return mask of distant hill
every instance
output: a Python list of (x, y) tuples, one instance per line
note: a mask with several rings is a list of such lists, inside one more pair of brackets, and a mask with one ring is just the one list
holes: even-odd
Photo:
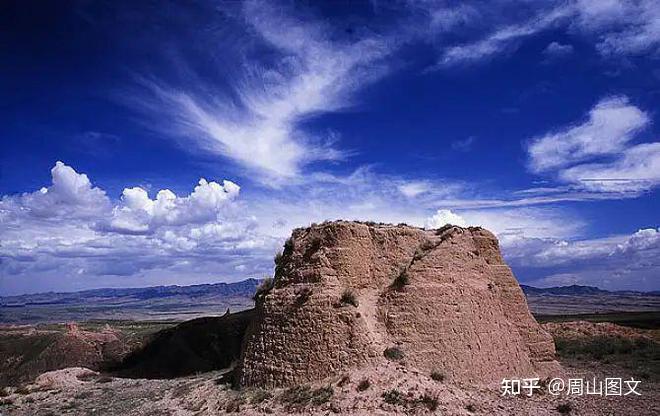
[(562, 315), (631, 312), (643, 312), (660, 311), (660, 297), (657, 292), (619, 291), (609, 291), (591, 286), (574, 285), (558, 287), (540, 288), (524, 285), (520, 285), (526, 296), (528, 305), (533, 313), (543, 315)]
[(221, 283), (184, 286), (173, 285), (138, 288), (106, 288), (87, 290), (75, 292), (50, 292), (4, 297), (0, 297), (0, 306), (10, 306), (47, 305), (77, 303), (82, 299), (90, 300), (95, 299), (123, 299), (146, 300), (181, 296), (192, 298), (215, 296), (239, 296), (252, 297), (260, 281), (253, 278), (234, 283)]
[(555, 295), (578, 296), (609, 295), (658, 295), (660, 292), (619, 291), (610, 291), (601, 289), (597, 287), (591, 286), (576, 285), (542, 288), (535, 287), (521, 284), (521, 288), (526, 295)]
[[(111, 288), (62, 293), (53, 292), (4, 297), (0, 297), (0, 324), (63, 323), (73, 321), (135, 320), (142, 321), (167, 321), (178, 322), (206, 316), (221, 316), (228, 310), (236, 312), (254, 307), (252, 297), (261, 280), (248, 279), (234, 283), (222, 283), (185, 286), (163, 286), (140, 288)], [(618, 311), (660, 311), (660, 292), (611, 291), (603, 290), (596, 287), (575, 285), (570, 286), (543, 288), (521, 285), (529, 306), (534, 313), (551, 314), (611, 312)]]
[(228, 308), (233, 312), (253, 307), (252, 297), (261, 280), (255, 279), (248, 279), (240, 282), (208, 284), (185, 286), (163, 286), (140, 288), (96, 289), (77, 292), (57, 293), (53, 292), (4, 297), (0, 297), (0, 323), (34, 323), (103, 320), (165, 320), (180, 321), (205, 316), (215, 316), (224, 314)]

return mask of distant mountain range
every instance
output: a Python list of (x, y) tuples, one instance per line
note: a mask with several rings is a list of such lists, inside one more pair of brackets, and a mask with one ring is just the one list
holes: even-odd
[(94, 289), (75, 292), (50, 292), (3, 297), (0, 297), (0, 306), (9, 307), (64, 304), (78, 304), (82, 298), (86, 301), (116, 299), (140, 301), (176, 297), (196, 298), (217, 296), (228, 297), (252, 297), (260, 281), (253, 278), (234, 283), (222, 283), (181, 286), (176, 285), (139, 288), (108, 288)]
[[(36, 323), (103, 320), (181, 321), (204, 316), (221, 316), (228, 310), (234, 312), (254, 307), (252, 297), (261, 280), (248, 279), (240, 282), (208, 284), (185, 286), (163, 286), (140, 288), (97, 289), (66, 293), (53, 292), (0, 297), (0, 324)], [(660, 311), (660, 292), (612, 291), (603, 290), (596, 287), (578, 285), (544, 288), (521, 285), (533, 313), (552, 314), (596, 313), (618, 311)]]
[(0, 324), (38, 323), (101, 320), (181, 321), (204, 316), (216, 316), (224, 314), (228, 310), (235, 312), (253, 307), (253, 296), (261, 280), (248, 279), (237, 283), (222, 283), (185, 286), (164, 286), (140, 288), (97, 289), (66, 293), (43, 293), (4, 297), (0, 297)]
[(591, 286), (574, 285), (557, 287), (541, 288), (525, 285), (520, 285), (526, 296), (535, 295), (539, 296), (544, 295), (555, 295), (578, 296), (609, 295), (652, 295), (660, 295), (660, 291), (651, 292), (629, 291), (610, 291), (601, 289), (597, 287)]

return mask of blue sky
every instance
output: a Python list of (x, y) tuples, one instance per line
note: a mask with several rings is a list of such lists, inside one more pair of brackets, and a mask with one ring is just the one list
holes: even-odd
[(401, 222), (432, 228), (448, 223), (483, 226), (498, 234), (505, 257), (521, 282), (541, 286), (587, 284), (609, 289), (660, 290), (659, 198), (660, 8), (654, 1), (499, 1), (491, 2), (241, 2), (4, 2), (0, 7), (0, 88), (2, 92), (0, 172), (0, 294), (92, 288), (233, 281), (272, 274), (272, 258), (292, 228), (335, 218)]

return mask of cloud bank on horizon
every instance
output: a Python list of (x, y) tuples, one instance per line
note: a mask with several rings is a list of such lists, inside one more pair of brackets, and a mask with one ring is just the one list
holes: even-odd
[[(76, 59), (94, 56), (104, 65), (80, 78), (52, 73), (53, 85), (11, 97), (30, 105), (7, 116), (3, 136), (18, 138), (3, 145), (2, 165), (12, 185), (3, 185), (0, 203), (0, 294), (101, 287), (188, 284), (271, 275), (273, 257), (292, 228), (332, 219), (372, 220), (436, 228), (446, 224), (485, 226), (498, 234), (505, 256), (521, 281), (534, 285), (590, 284), (609, 289), (660, 290), (660, 231), (657, 221), (660, 151), (655, 121), (660, 89), (660, 73), (652, 71), (660, 56), (660, 8), (654, 1), (568, 1), (564, 2), (466, 2), (453, 8), (442, 2), (366, 3), (331, 7), (249, 1), (227, 4), (171, 2), (161, 10), (120, 2), (107, 7), (81, 6), (62, 12), (90, 38), (100, 40), (88, 51), (86, 39), (55, 26), (76, 49)], [(71, 100), (60, 111), (39, 113), (43, 93)], [(89, 98), (87, 81), (104, 86), (98, 98)], [(12, 30), (18, 36), (34, 21), (18, 21)], [(28, 85), (31, 80), (14, 75), (14, 83)], [(150, 24), (170, 30), (137, 30)], [(56, 82), (71, 87), (64, 94)]]

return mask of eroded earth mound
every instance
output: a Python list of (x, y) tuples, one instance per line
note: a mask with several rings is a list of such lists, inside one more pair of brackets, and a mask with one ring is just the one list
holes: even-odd
[(537, 323), (530, 313), (524, 296), (510, 269), (502, 259), (496, 237), (485, 229), (448, 226), (438, 230), (425, 230), (408, 226), (336, 221), (295, 230), (277, 260), (273, 286), (257, 295), (255, 320), (248, 327), (237, 372), (239, 386), (279, 387), (296, 385), (337, 375), (349, 369), (382, 364), (392, 359), (423, 372), (440, 371), (455, 383), (497, 383), (504, 377), (545, 377), (559, 371), (552, 339)]

